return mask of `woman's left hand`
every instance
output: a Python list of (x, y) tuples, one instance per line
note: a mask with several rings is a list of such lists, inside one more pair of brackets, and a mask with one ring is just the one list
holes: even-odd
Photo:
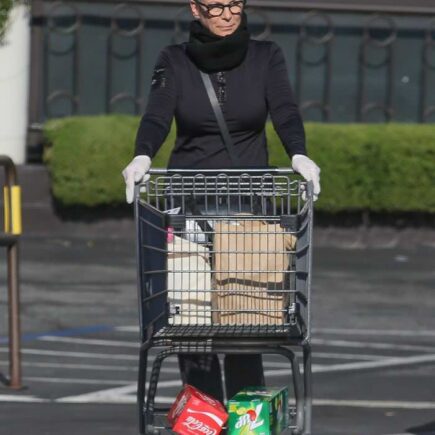
[(320, 168), (316, 164), (316, 163), (306, 156), (301, 154), (295, 154), (292, 158), (292, 166), (293, 170), (299, 173), (304, 179), (308, 181), (312, 181), (313, 185), (313, 200), (316, 201), (317, 200), (321, 190), (320, 185)]

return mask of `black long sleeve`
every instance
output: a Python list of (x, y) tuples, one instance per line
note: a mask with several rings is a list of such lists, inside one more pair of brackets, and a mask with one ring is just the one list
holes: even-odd
[(152, 159), (166, 138), (169, 132), (176, 104), (176, 98), (177, 92), (175, 80), (175, 72), (171, 64), (169, 54), (167, 50), (163, 50), (160, 54), (155, 66), (152, 79), (147, 106), (143, 116), (137, 133), (135, 155), (148, 155)]
[[(237, 67), (231, 70), (211, 75), (211, 79), (216, 91), (241, 165), (247, 167), (268, 166), (268, 157), (265, 125), (270, 112), (273, 124), (289, 156), (296, 154), (305, 154), (305, 135), (302, 120), (293, 96), (283, 55), (281, 49), (273, 42), (251, 40), (245, 60)], [(145, 154), (153, 158), (164, 141), (169, 131), (173, 117), (175, 117), (177, 128), (176, 142), (169, 162), (169, 167), (190, 168), (227, 168), (232, 166), (227, 150), (222, 141), (218, 125), (209, 100), (197, 68), (186, 55), (183, 44), (166, 47), (161, 53), (155, 67), (148, 103), (137, 134), (135, 155)]]
[(302, 119), (289, 82), (288, 73), (284, 57), (281, 49), (277, 44), (272, 44), (271, 55), (267, 77), (267, 102), (273, 125), (278, 135), (290, 158), (295, 154), (301, 154), (306, 155), (305, 138), (305, 132)]

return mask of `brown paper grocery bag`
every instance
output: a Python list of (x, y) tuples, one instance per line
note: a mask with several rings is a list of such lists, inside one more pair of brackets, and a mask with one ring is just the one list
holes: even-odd
[(294, 249), (296, 242), (296, 237), (288, 233), (278, 224), (272, 224), (259, 220), (238, 220), (230, 222), (220, 222), (215, 225), (214, 246), (214, 286), (216, 290), (212, 300), (213, 322), (225, 325), (257, 325), (261, 324), (276, 325), (282, 324), (284, 318), (283, 314), (289, 300), (288, 285), (285, 274), (289, 267), (289, 251)]

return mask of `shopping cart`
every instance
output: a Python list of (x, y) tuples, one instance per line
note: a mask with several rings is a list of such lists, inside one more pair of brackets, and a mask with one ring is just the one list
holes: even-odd
[[(156, 407), (155, 400), (161, 366), (166, 357), (182, 354), (276, 354), (288, 359), (292, 374), (289, 378), (289, 392), (293, 391), (294, 399), (289, 412), (289, 431), (293, 434), (311, 434), (311, 381), (310, 302), (312, 236), (312, 183), (304, 182), (289, 169), (201, 171), (153, 169), (149, 180), (137, 186), (135, 192), (135, 211), (137, 230), (138, 280), (141, 341), (138, 384), (138, 401), (140, 417), (140, 433), (155, 434), (170, 429), (165, 418), (170, 408)], [(303, 370), (301, 374), (296, 350), (302, 350)], [(149, 380), (147, 376), (148, 358), (153, 360)]]

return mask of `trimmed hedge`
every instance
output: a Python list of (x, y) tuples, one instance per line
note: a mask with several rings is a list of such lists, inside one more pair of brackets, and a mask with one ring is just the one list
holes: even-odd
[[(368, 210), (380, 212), (435, 212), (435, 125), (397, 124), (326, 124), (306, 123), (309, 156), (322, 168), (321, 178), (322, 192), (315, 208), (329, 212)], [(132, 157), (134, 138), (141, 118), (121, 115), (107, 115), (91, 117), (72, 117), (47, 122), (44, 130), (46, 138), (50, 145), (45, 151), (45, 160), (51, 172), (54, 197), (62, 204), (94, 206), (106, 204), (120, 204), (124, 202), (124, 186), (121, 171)], [(291, 163), (270, 123), (266, 127), (271, 165), (288, 167)], [(175, 126), (152, 163), (156, 167), (165, 167), (175, 139)]]

